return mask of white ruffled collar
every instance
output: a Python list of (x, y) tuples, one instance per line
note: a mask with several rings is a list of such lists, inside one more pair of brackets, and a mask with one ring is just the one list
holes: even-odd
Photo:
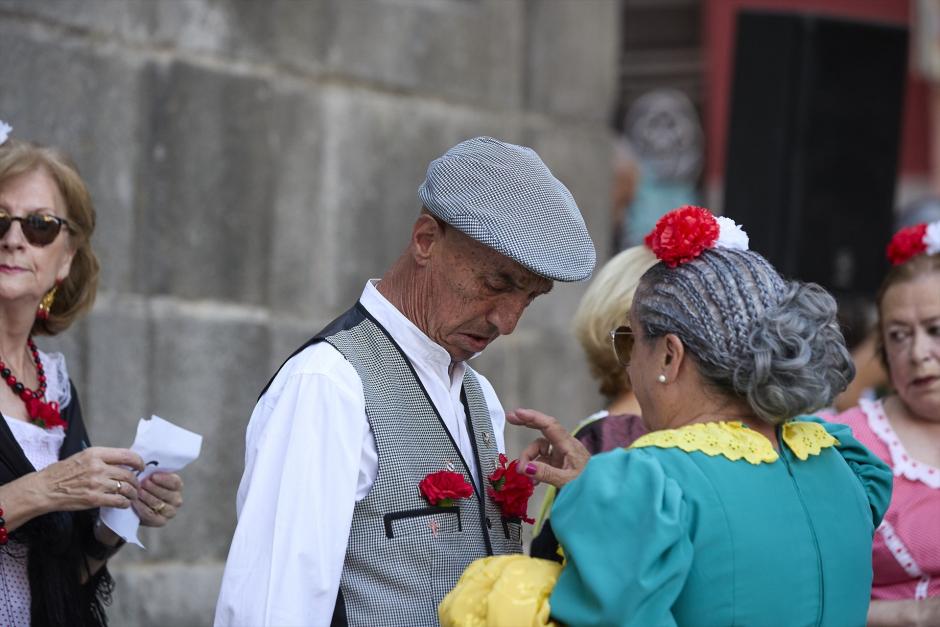
[(62, 410), (71, 402), (71, 390), (69, 377), (64, 356), (58, 352), (46, 353), (40, 350), (39, 355), (46, 378), (46, 391), (45, 396), (47, 401), (56, 401)]
[(907, 452), (893, 428), (885, 413), (882, 401), (861, 399), (858, 406), (866, 416), (869, 428), (885, 445), (889, 449), (894, 475), (902, 476), (911, 481), (918, 481), (934, 489), (940, 489), (940, 469), (916, 460)]

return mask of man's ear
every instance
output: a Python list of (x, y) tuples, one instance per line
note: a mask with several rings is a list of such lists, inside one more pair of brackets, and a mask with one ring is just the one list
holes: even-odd
[(664, 339), (662, 358), (662, 364), (663, 372), (669, 381), (675, 381), (678, 376), (681, 365), (684, 358), (684, 346), (681, 340), (674, 334), (667, 334)]
[(435, 248), (439, 247), (444, 236), (445, 228), (434, 216), (423, 212), (414, 223), (412, 233), (411, 246), (415, 262), (420, 266), (426, 265), (430, 259)]

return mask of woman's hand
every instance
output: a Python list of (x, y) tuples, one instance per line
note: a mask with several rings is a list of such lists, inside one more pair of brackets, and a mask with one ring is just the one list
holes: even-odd
[(524, 449), (519, 459), (518, 469), (534, 479), (546, 482), (557, 487), (564, 485), (578, 476), (589, 460), (590, 454), (581, 442), (571, 435), (555, 418), (534, 410), (526, 409), (519, 409), (506, 413), (507, 420), (512, 424), (539, 430), (543, 435)]
[(918, 600), (911, 599), (901, 600), (875, 600), (870, 603), (867, 623), (868, 627), (933, 626), (940, 624), (940, 597), (931, 597), (926, 599)]
[(175, 517), (183, 502), (182, 496), (183, 482), (180, 476), (174, 473), (161, 473), (157, 472), (145, 479), (138, 490), (138, 498), (133, 506), (140, 519), (142, 525), (153, 527), (162, 527), (171, 519)]
[(39, 491), (38, 497), (46, 501), (45, 511), (72, 511), (103, 507), (127, 508), (137, 497), (137, 472), (143, 469), (143, 460), (135, 453), (127, 449), (91, 447), (53, 464), (36, 473), (34, 489)]

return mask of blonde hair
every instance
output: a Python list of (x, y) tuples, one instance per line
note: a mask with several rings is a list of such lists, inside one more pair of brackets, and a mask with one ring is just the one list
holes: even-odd
[(623, 366), (618, 362), (611, 345), (609, 333), (613, 329), (627, 323), (635, 292), (642, 275), (658, 261), (654, 255), (647, 247), (641, 245), (626, 249), (613, 257), (599, 270), (581, 300), (573, 319), (574, 332), (585, 353), (592, 376), (599, 382), (599, 391), (610, 400), (623, 392), (631, 389)]
[(69, 232), (75, 252), (69, 274), (59, 286), (48, 319), (35, 321), (31, 333), (38, 335), (54, 335), (66, 329), (94, 304), (99, 274), (99, 263), (91, 245), (91, 236), (94, 230), (96, 218), (95, 211), (90, 195), (74, 164), (66, 155), (53, 148), (40, 146), (33, 143), (11, 139), (0, 145), (0, 186), (19, 175), (40, 170), (48, 174), (55, 183), (65, 203)]

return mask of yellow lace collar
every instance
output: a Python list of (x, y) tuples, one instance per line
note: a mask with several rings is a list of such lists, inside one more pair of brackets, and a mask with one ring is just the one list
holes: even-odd
[[(722, 455), (733, 462), (743, 459), (755, 465), (775, 462), (779, 456), (772, 444), (766, 437), (737, 421), (690, 424), (680, 428), (653, 432), (638, 438), (629, 448), (655, 447), (664, 448), (679, 448), (685, 452), (699, 451), (711, 456)], [(839, 444), (838, 440), (829, 434), (822, 425), (814, 422), (791, 422), (783, 424), (782, 439), (799, 460), (805, 460), (811, 455), (818, 455), (822, 449)]]

